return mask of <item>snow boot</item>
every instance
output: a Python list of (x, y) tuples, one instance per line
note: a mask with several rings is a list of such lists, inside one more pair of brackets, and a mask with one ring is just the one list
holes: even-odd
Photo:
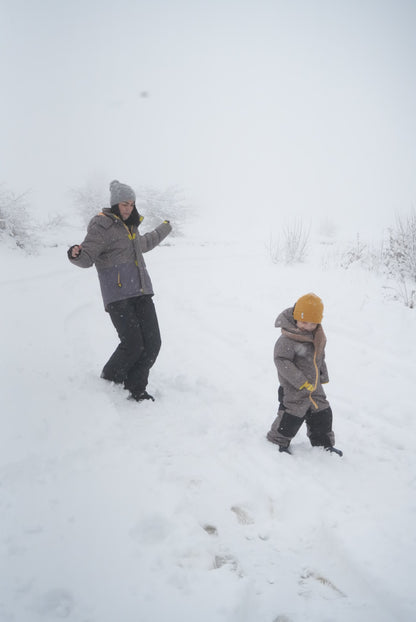
[(292, 455), (292, 453), (288, 446), (284, 447), (286, 446), (279, 445), (279, 452), (282, 453), (286, 453), (290, 455)]
[(148, 394), (145, 390), (139, 394), (136, 394), (138, 395), (132, 393), (128, 398), (128, 399), (138, 401), (136, 402), (141, 402), (147, 400), (155, 401), (155, 399), (152, 395)]
[(341, 457), (343, 456), (343, 452), (335, 447), (331, 446), (327, 447), (326, 446), (325, 450), (331, 453), (334, 453), (340, 456)]

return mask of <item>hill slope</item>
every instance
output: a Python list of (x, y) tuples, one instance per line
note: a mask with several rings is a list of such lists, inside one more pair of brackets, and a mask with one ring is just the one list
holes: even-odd
[[(1, 247), (2, 390), (3, 448), (1, 454), (1, 542), (6, 571), (0, 590), (0, 619), (7, 621), (72, 620), (76, 622), (194, 621), (205, 622), (369, 622), (411, 622), (416, 606), (412, 583), (415, 570), (415, 419), (413, 415), (414, 357), (416, 342), (416, 313), (398, 304), (384, 301), (376, 277), (358, 270), (323, 269), (318, 259), (292, 268), (273, 265), (263, 244), (247, 239), (225, 243), (191, 238), (170, 242), (145, 256), (156, 292), (155, 298), (164, 345), (151, 375), (150, 389), (157, 402), (138, 405), (127, 401), (124, 391), (99, 379), (102, 366), (116, 344), (116, 335), (102, 307), (95, 270), (78, 271), (66, 260), (66, 246), (43, 249), (37, 257), (25, 257), (17, 250)], [(278, 335), (273, 323), (277, 314), (307, 291), (315, 291), (325, 302), (324, 326), (328, 337), (327, 355), (330, 377), (327, 393), (333, 409), (337, 445), (346, 452), (342, 459), (309, 446), (304, 429), (295, 437), (293, 457), (279, 454), (264, 438), (277, 408), (277, 380), (272, 358), (273, 345)]]

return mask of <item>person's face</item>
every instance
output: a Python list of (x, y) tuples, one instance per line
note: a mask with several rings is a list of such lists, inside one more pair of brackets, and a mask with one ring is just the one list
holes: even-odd
[(120, 215), (123, 221), (127, 220), (131, 214), (133, 210), (134, 206), (134, 201), (125, 201), (119, 203), (119, 209)]
[(301, 321), (297, 321), (297, 326), (300, 330), (309, 332), (313, 332), (316, 329), (317, 325), (316, 323), (306, 322)]

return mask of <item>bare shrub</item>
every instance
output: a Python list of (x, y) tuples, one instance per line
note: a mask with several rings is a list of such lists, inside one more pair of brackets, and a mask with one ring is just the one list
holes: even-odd
[(28, 252), (33, 252), (36, 247), (36, 243), (37, 239), (34, 233), (35, 225), (28, 211), (27, 193), (17, 195), (3, 186), (0, 186), (0, 236), (4, 237), (11, 238), (18, 247), (24, 249)]
[(340, 262), (342, 268), (346, 269), (355, 264), (359, 265), (363, 268), (372, 272), (379, 272), (382, 261), (382, 250), (375, 249), (367, 243), (362, 241), (359, 234), (357, 234), (355, 243), (342, 252)]
[(416, 213), (413, 208), (408, 216), (404, 219), (397, 217), (395, 226), (389, 229), (387, 241), (384, 243), (382, 255), (384, 272), (395, 282), (393, 288), (398, 298), (409, 308), (414, 308), (416, 303)]
[(305, 229), (302, 221), (296, 221), (290, 226), (284, 227), (282, 234), (283, 240), (279, 236), (276, 240), (271, 234), (268, 247), (269, 253), (273, 263), (280, 263), (291, 264), (303, 262), (306, 257), (310, 231)]
[(306, 253), (311, 229), (305, 230), (302, 221), (298, 220), (290, 227), (286, 227), (284, 230), (284, 253), (285, 263), (288, 264), (299, 263), (304, 261), (306, 257)]
[(390, 228), (388, 239), (383, 250), (383, 262), (388, 274), (394, 278), (409, 279), (416, 284), (416, 213), (414, 208), (405, 220), (397, 216), (395, 228)]
[(393, 298), (401, 300), (408, 308), (414, 308), (416, 304), (416, 213), (413, 209), (405, 219), (397, 217), (395, 227), (389, 228), (387, 239), (383, 240), (378, 252), (369, 248), (367, 244), (362, 242), (358, 234), (354, 245), (342, 254), (341, 267), (347, 268), (354, 264), (358, 264), (369, 271), (383, 273), (393, 284), (386, 285), (386, 289), (394, 291)]
[(398, 298), (408, 307), (412, 309), (415, 308), (416, 300), (416, 286), (414, 282), (410, 282), (403, 278), (395, 285), (394, 289)]
[(341, 267), (346, 268), (355, 263), (360, 263), (362, 264), (364, 260), (368, 253), (368, 249), (367, 244), (363, 243), (360, 238), (359, 234), (357, 234), (355, 244), (347, 249), (343, 254), (341, 260)]

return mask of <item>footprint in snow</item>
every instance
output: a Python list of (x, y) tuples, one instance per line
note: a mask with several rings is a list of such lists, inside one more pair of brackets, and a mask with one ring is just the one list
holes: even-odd
[(238, 561), (233, 555), (229, 554), (220, 554), (215, 556), (214, 561), (214, 566), (213, 564), (214, 569), (218, 569), (224, 567), (224, 566), (237, 574), (241, 578), (244, 576)]
[(231, 506), (231, 511), (235, 513), (237, 519), (240, 524), (247, 525), (254, 524), (254, 519), (242, 508), (238, 506)]
[(319, 586), (322, 597), (329, 600), (346, 597), (346, 594), (344, 593), (328, 579), (315, 570), (306, 569), (301, 576), (299, 583), (304, 589), (301, 593), (302, 596), (308, 597), (311, 593), (316, 591), (316, 587)]

